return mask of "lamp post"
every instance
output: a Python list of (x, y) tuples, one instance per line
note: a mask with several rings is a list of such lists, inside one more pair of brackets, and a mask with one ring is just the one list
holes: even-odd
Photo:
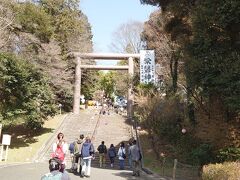
[(61, 114), (62, 104), (59, 104), (58, 106), (59, 108), (59, 112), (61, 116)]

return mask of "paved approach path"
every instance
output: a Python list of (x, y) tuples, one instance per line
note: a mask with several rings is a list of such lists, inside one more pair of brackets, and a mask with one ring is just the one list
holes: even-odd
[[(40, 180), (41, 176), (47, 172), (48, 172), (48, 164), (46, 163), (28, 163), (26, 164), (20, 165), (10, 166), (6, 168), (0, 168), (0, 179), (3, 180)], [(142, 180), (147, 180), (151, 177), (144, 175), (142, 177), (138, 178), (131, 176), (131, 172), (126, 170), (115, 170), (105, 169), (95, 168), (91, 168), (91, 177), (89, 178), (83, 178), (83, 179), (96, 180), (133, 180), (137, 179)], [(69, 173), (71, 180), (77, 180), (82, 179), (80, 176), (75, 175), (71, 173)], [(159, 178), (155, 180), (166, 180), (164, 179)]]
[[(108, 147), (112, 143), (118, 145), (122, 141), (127, 141), (132, 137), (130, 132), (131, 126), (126, 123), (124, 118), (119, 115), (112, 113), (109, 115), (99, 115), (99, 110), (91, 107), (88, 109), (80, 111), (80, 115), (77, 116), (72, 114), (67, 115), (60, 127), (56, 130), (54, 135), (49, 139), (43, 147), (34, 158), (35, 163), (30, 163), (15, 165), (4, 166), (0, 167), (0, 180), (16, 180), (14, 179), (23, 180), (38, 180), (41, 176), (49, 171), (47, 162), (50, 156), (52, 145), (55, 140), (56, 142), (56, 134), (59, 132), (63, 132), (65, 136), (65, 140), (69, 143), (73, 141), (77, 137), (81, 134), (90, 135), (90, 137), (96, 128), (95, 137), (93, 140), (93, 144), (97, 147), (103, 139)], [(138, 178), (131, 176), (131, 171), (127, 170), (107, 169), (97, 168), (93, 167), (91, 170), (91, 177), (86, 179), (95, 180), (103, 179), (108, 180), (117, 180), (148, 179), (162, 179), (160, 178), (154, 178), (149, 176), (143, 173), (141, 177)], [(71, 173), (69, 173), (72, 180), (79, 179), (80, 177)], [(70, 162), (68, 157), (67, 164), (66, 170), (70, 168)]]

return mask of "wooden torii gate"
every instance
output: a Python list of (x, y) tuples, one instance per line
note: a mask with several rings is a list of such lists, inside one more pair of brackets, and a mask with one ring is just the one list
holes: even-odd
[[(130, 77), (130, 79), (132, 79), (134, 72), (134, 58), (139, 59), (140, 58), (140, 54), (126, 54), (106, 53), (79, 53), (75, 52), (73, 54), (76, 59), (75, 80), (74, 92), (73, 113), (75, 114), (79, 114), (80, 110), (80, 105), (81, 85), (81, 69), (87, 69), (106, 70), (128, 70), (128, 73)], [(85, 60), (87, 59), (91, 59), (112, 60), (128, 60), (128, 65), (124, 65), (120, 66), (116, 65), (117, 66), (112, 66), (92, 65), (82, 65), (80, 61)], [(132, 119), (133, 115), (133, 103), (134, 101), (133, 86), (132, 82), (130, 82), (128, 90), (127, 105), (127, 113), (128, 119)]]

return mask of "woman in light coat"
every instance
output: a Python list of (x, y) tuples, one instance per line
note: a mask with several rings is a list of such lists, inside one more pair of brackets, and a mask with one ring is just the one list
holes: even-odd
[(124, 142), (121, 142), (120, 145), (118, 152), (119, 162), (120, 169), (123, 170), (124, 168), (124, 162), (126, 158), (126, 152)]

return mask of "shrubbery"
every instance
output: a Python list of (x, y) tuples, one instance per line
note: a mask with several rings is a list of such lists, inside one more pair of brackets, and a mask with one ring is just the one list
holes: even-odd
[(207, 144), (201, 144), (199, 145), (191, 151), (189, 158), (189, 161), (193, 164), (201, 165), (201, 166), (210, 162), (213, 158), (212, 148), (211, 145)]
[[(139, 95), (136, 99), (138, 105), (136, 109), (138, 117), (142, 123), (148, 131), (154, 138), (155, 152), (159, 152), (158, 142), (160, 141), (167, 142), (173, 146), (173, 154), (177, 155), (177, 158), (182, 162), (194, 165), (202, 165), (206, 164), (210, 162), (214, 159), (212, 151), (213, 150), (211, 145), (202, 143), (201, 140), (195, 137), (191, 127), (191, 123), (186, 120), (186, 114), (183, 113), (186, 112), (186, 106), (179, 96), (161, 97), (161, 95), (153, 86), (149, 85), (140, 85), (138, 92)], [(187, 132), (182, 134), (182, 128), (187, 128)]]
[(210, 164), (203, 167), (203, 171), (202, 178), (204, 180), (235, 180), (239, 179), (240, 175), (240, 163), (238, 162), (226, 162), (222, 164)]
[(227, 148), (220, 149), (218, 152), (217, 156), (217, 160), (220, 162), (229, 161), (233, 161), (240, 160), (240, 148), (231, 147), (227, 147)]

